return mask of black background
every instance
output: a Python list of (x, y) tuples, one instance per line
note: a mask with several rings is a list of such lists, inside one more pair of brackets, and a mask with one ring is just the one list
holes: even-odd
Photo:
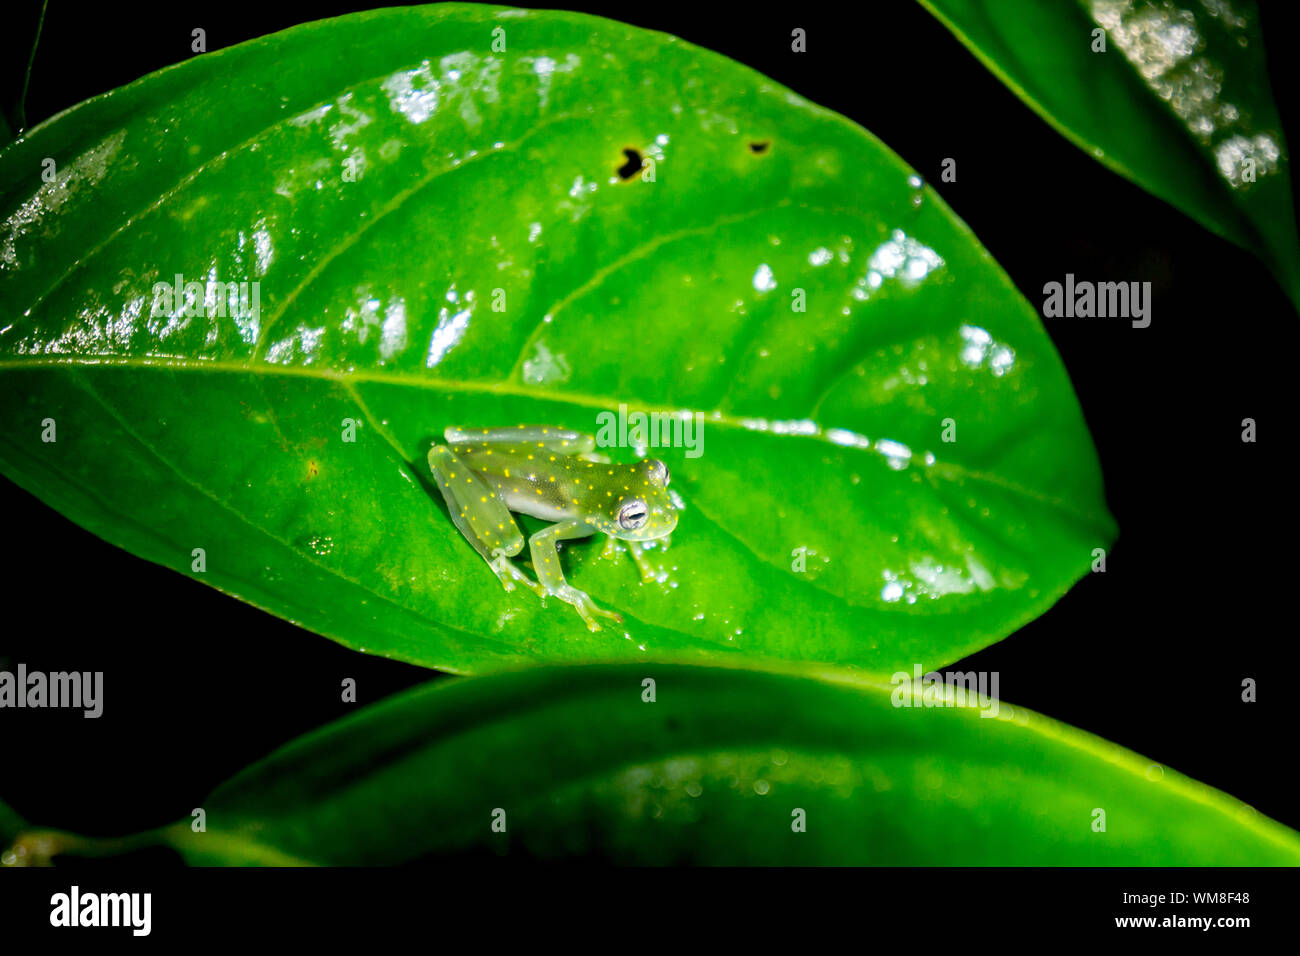
[[(1297, 589), (1288, 447), (1296, 424), (1291, 394), (1300, 319), (1260, 263), (1094, 162), (1050, 129), (911, 0), (834, 7), (679, 4), (564, 5), (669, 32), (727, 55), (866, 126), (922, 173), (975, 232), (1032, 303), (1042, 303), (1042, 285), (1072, 272), (1081, 278), (1153, 282), (1153, 324), (1141, 331), (1122, 321), (1048, 320), (1100, 452), (1110, 506), (1122, 529), (1105, 574), (1088, 576), (1043, 617), (960, 665), (1001, 673), (1001, 696), (1100, 735), (1228, 792), (1291, 826), (1300, 826), (1289, 770), (1295, 751), (1293, 592)], [(186, 817), (214, 785), (279, 745), (354, 708), (339, 701), (340, 680), (354, 677), (363, 704), (435, 676), (423, 669), (350, 651), (102, 542), (0, 478), (5, 619), (0, 666), (105, 671), (105, 712), (97, 721), (66, 711), (6, 711), (0, 729), (0, 797), (33, 822), (85, 833), (127, 833)], [(190, 29), (202, 26), (210, 51), (303, 22), (367, 7), (367, 3), (204, 3), (79, 5), (52, 0), (26, 100), (29, 123), (190, 55)], [(1264, 3), (1263, 21), (1274, 92), (1293, 142), (1300, 142), (1290, 4)], [(16, 89), (39, 4), (6, 12), (5, 91)], [(1245, 416), (1260, 423), (1257, 445), (1239, 440)], [(808, 53), (790, 52), (790, 30), (807, 29)], [(944, 157), (957, 159), (957, 183), (938, 181)], [(1244, 677), (1258, 680), (1259, 702), (1240, 701)]]

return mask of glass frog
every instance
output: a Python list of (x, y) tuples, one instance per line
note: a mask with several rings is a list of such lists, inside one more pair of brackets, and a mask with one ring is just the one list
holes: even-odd
[[(679, 515), (667, 488), (671, 476), (663, 461), (649, 459), (633, 464), (613, 464), (596, 453), (594, 436), (553, 426), (520, 426), (490, 429), (447, 428), (444, 433), (445, 445), (434, 445), (428, 455), (428, 463), (456, 526), (476, 549), (509, 592), (520, 583), (543, 597), (550, 594), (574, 606), (591, 631), (599, 630), (596, 615), (621, 622), (621, 615), (598, 607), (589, 595), (566, 582), (560, 564), (556, 542), (602, 533), (608, 536), (607, 554), (617, 539), (625, 541), (644, 578), (653, 576), (639, 543), (665, 538), (675, 529)], [(532, 535), (528, 540), (537, 583), (509, 560), (523, 549), (524, 539), (510, 512), (530, 515), (554, 523)]]

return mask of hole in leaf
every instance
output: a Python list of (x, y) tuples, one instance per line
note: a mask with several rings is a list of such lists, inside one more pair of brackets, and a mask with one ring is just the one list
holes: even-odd
[(626, 162), (615, 170), (620, 179), (624, 181), (630, 180), (640, 172), (644, 165), (644, 160), (640, 152), (633, 148), (624, 148), (622, 152), (626, 158)]
[(770, 141), (751, 141), (749, 144), (750, 151), (755, 154), (762, 154), (766, 152), (770, 146)]

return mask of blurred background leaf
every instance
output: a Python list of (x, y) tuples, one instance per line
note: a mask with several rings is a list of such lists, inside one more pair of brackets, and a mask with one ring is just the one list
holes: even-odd
[(47, 5), (46, 0), (39, 3), (20, 3), (12, 5), (3, 12), (5, 27), (0, 45), (0, 147), (10, 141), (28, 125), (26, 114), (26, 98)]
[[(190, 862), (205, 864), (388, 864), (493, 858), (655, 864), (771, 864), (1243, 866), (1300, 864), (1300, 836), (1232, 798), (1127, 750), (1004, 701), (991, 719), (974, 706), (894, 707), (889, 684), (854, 686), (752, 672), (666, 666), (548, 668), (419, 687), (299, 739), (235, 777), (204, 801), (208, 832), (194, 833), (186, 820), (164, 833)], [(654, 702), (646, 702), (646, 678), (653, 679)]]
[(2, 801), (0, 801), (0, 852), (2, 852), (25, 826), (24, 822), (15, 811)]
[[(1048, 123), (1103, 164), (1186, 213), (1208, 229), (1264, 259), (1295, 305), (1300, 309), (1300, 258), (1285, 137), (1269, 85), (1258, 9), (1252, 0), (1162, 0), (1061, 0), (920, 0), (973, 54)], [(1033, 159), (1016, 154), (1016, 146), (989, 130), (991, 147), (1007, 152), (1008, 185), (1014, 188), (1014, 166)], [(1093, 52), (1093, 29), (1105, 30), (1105, 52)], [(1247, 179), (1247, 165), (1253, 165), (1254, 182)]]

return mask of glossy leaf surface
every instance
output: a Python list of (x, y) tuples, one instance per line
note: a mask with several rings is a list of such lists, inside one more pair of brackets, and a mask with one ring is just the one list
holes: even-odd
[[(981, 61), (1053, 127), (1104, 164), (1189, 215), (1207, 228), (1264, 259), (1292, 300), (1300, 308), (1300, 261), (1285, 139), (1268, 80), (1258, 10), (1251, 0), (1216, 2), (1132, 0), (921, 0)], [(1095, 29), (1105, 30), (1106, 51), (1093, 52)]]
[[(894, 707), (891, 687), (836, 685), (800, 678), (710, 668), (622, 665), (614, 667), (550, 668), (417, 688), (296, 741), (236, 777), (205, 800), (208, 832), (195, 834), (184, 821), (169, 834), (191, 863), (383, 864), (509, 854), (521, 858), (671, 864), (1129, 865), (1300, 865), (1300, 836), (1231, 798), (1138, 755), (1027, 710), (1000, 703), (993, 719), (976, 707)], [(644, 700), (646, 678), (654, 679), (654, 702)]]
[[(0, 467), (7, 476), (99, 536), (355, 648), (463, 673), (524, 661), (641, 658), (844, 667), (879, 673), (952, 660), (1000, 638), (1049, 607), (1114, 536), (1092, 443), (1061, 363), (1034, 312), (970, 233), (900, 159), (862, 129), (737, 64), (669, 37), (586, 16), (452, 5), (380, 11), (321, 22), (193, 59), (57, 116), (0, 154)], [(667, 462), (685, 508), (670, 550), (649, 553), (659, 578), (642, 585), (628, 555), (600, 559), (600, 543), (576, 542), (562, 555), (570, 581), (625, 616), (625, 627), (588, 633), (570, 607), (503, 589), (448, 519), (424, 460), (445, 427), (551, 423), (592, 432), (619, 410), (699, 413), (702, 443), (649, 450)], [(176, 278), (238, 284), (207, 296), (197, 317), (156, 291)], [(55, 182), (40, 179), (45, 156), (59, 160)]]

